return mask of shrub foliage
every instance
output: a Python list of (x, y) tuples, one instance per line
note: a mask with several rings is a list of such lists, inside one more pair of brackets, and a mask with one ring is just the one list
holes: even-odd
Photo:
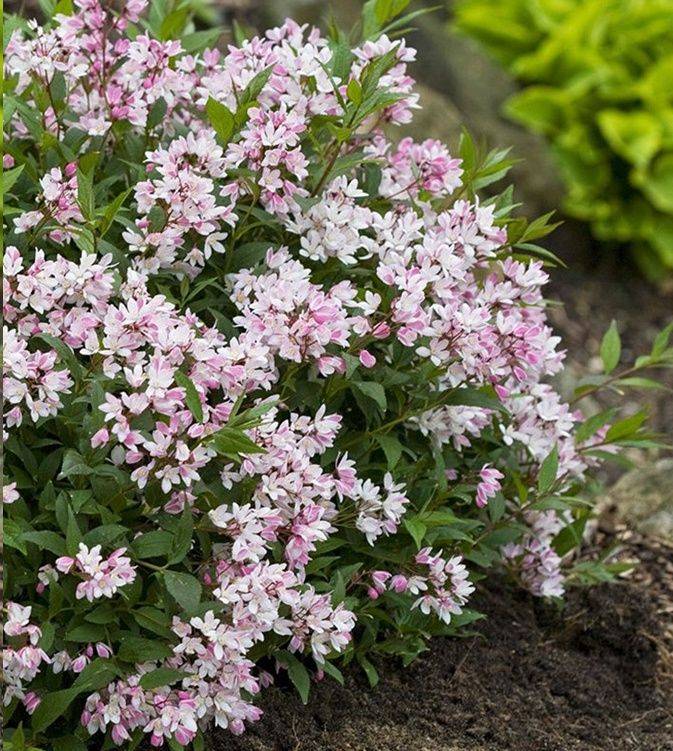
[(510, 117), (549, 137), (567, 187), (566, 209), (571, 215), (590, 222), (597, 238), (633, 244), (636, 261), (653, 277), (673, 267), (673, 0), (460, 0), (456, 5), (457, 27), (478, 40), (526, 85), (505, 104)]
[[(214, 723), (237, 734), (260, 716), (254, 696), (278, 675), (288, 677), (305, 701), (313, 678), (342, 679), (341, 666), (355, 661), (376, 682), (372, 653), (415, 659), (431, 636), (457, 634), (480, 615), (468, 606), (476, 582), (500, 567), (538, 596), (560, 598), (568, 584), (603, 579), (620, 569), (607, 561), (575, 565), (569, 557), (590, 514), (583, 491), (588, 471), (620, 444), (652, 446), (642, 413), (621, 419), (613, 410), (585, 419), (544, 380), (562, 369), (563, 353), (547, 322), (542, 291), (551, 257), (534, 242), (550, 230), (547, 216), (529, 223), (513, 216), (512, 189), (481, 202), (476, 191), (504, 177), (510, 164), (505, 152), (482, 153), (464, 136), (455, 158), (437, 140), (392, 142), (386, 134), (409, 121), (418, 103), (407, 67), (415, 52), (395, 37), (406, 2), (368, 2), (358, 41), (332, 27), (327, 36), (289, 21), (259, 37), (236, 40), (224, 53), (211, 48), (219, 33), (195, 31), (185, 10), (130, 0), (115, 11), (95, 0), (60, 1), (45, 27), (9, 16), (6, 39), (4, 316), (6, 645), (4, 659), (7, 747), (13, 751), (155, 746), (204, 748), (203, 732)], [(613, 326), (602, 343), (605, 374), (584, 385), (580, 396), (604, 386), (652, 385), (639, 371), (673, 362), (668, 328), (634, 367), (620, 371), (620, 338)]]

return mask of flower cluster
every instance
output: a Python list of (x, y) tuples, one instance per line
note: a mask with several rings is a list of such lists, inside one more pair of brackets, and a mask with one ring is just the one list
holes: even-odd
[(79, 543), (79, 551), (75, 557), (62, 556), (56, 560), (55, 567), (61, 574), (68, 574), (74, 572), (78, 575), (82, 576), (84, 580), (77, 585), (76, 594), (77, 599), (85, 598), (89, 601), (103, 597), (113, 597), (120, 587), (133, 582), (136, 576), (135, 571), (128, 557), (123, 554), (127, 551), (123, 548), (115, 550), (106, 560), (101, 554), (101, 546), (97, 545), (90, 549), (83, 543)]
[(78, 191), (77, 164), (72, 162), (65, 166), (64, 174), (58, 166), (49, 171), (40, 181), (42, 191), (38, 198), (38, 203), (42, 204), (40, 209), (23, 213), (14, 222), (15, 232), (22, 233), (33, 229), (40, 224), (52, 221), (60, 228), (50, 231), (50, 238), (56, 242), (60, 242), (69, 239), (73, 236), (78, 224), (85, 222), (77, 201)]
[[(216, 142), (212, 134), (203, 132), (197, 135), (191, 134), (173, 140), (168, 148), (160, 148), (146, 154), (147, 171), (158, 174), (157, 178), (137, 183), (135, 187), (135, 196), (140, 216), (134, 229), (125, 231), (124, 237), (131, 251), (138, 254), (135, 262), (138, 268), (151, 272), (171, 267), (193, 273), (192, 268), (201, 268), (213, 252), (224, 252), (222, 241), (226, 236), (225, 225), (231, 226), (237, 221), (232, 204), (237, 192), (237, 185), (226, 185), (216, 192), (214, 181), (227, 175), (222, 149)], [(176, 264), (178, 250), (185, 247), (190, 235), (203, 238), (202, 247), (197, 243), (187, 250), (180, 264)], [(153, 226), (152, 211), (162, 213), (162, 228)], [(227, 199), (227, 203), (218, 204), (218, 199)]]
[(552, 546), (554, 538), (563, 527), (565, 521), (552, 511), (530, 513), (527, 519), (531, 532), (519, 543), (510, 543), (503, 548), (503, 554), (505, 558), (518, 563), (522, 579), (533, 594), (544, 597), (562, 597), (565, 591), (563, 574), (561, 570), (561, 559)]
[(31, 607), (7, 601), (3, 629), (5, 634), (12, 642), (19, 641), (21, 646), (8, 646), (3, 649), (3, 677), (5, 685), (3, 700), (5, 707), (18, 698), (24, 705), (29, 713), (33, 712), (40, 702), (39, 696), (34, 692), (25, 690), (25, 685), (31, 683), (40, 672), (43, 664), (49, 664), (51, 660), (44, 650), (37, 645), (42, 634), (39, 627), (30, 623)]
[(234, 276), (231, 297), (242, 313), (233, 322), (254, 334), (258, 341), (268, 347), (271, 353), (284, 359), (299, 362), (309, 359), (319, 361), (322, 357), (323, 368), (332, 367), (333, 357), (327, 356), (327, 348), (333, 344), (347, 349), (352, 325), (347, 307), (354, 305), (356, 289), (346, 280), (327, 291), (310, 281), (310, 271), (299, 262), (291, 258), (285, 247), (274, 252), (268, 251), (266, 258), (267, 273), (259, 275), (246, 270)]
[(427, 547), (420, 550), (414, 557), (415, 571), (407, 574), (398, 573), (394, 575), (384, 570), (373, 571), (368, 594), (371, 599), (376, 599), (387, 590), (400, 594), (407, 592), (417, 597), (410, 607), (419, 608), (426, 616), (434, 612), (439, 619), (449, 625), (453, 616), (463, 613), (462, 607), (466, 604), (475, 587), (469, 579), (469, 573), (460, 556), (454, 556), (448, 559), (443, 558), (442, 551), (433, 555), (431, 548)]
[[(75, 0), (76, 12), (12, 32), (5, 60), (10, 86), (7, 247), (3, 267), (4, 359), (8, 597), (5, 702), (33, 715), (21, 718), (32, 745), (43, 746), (75, 731), (93, 744), (188, 746), (213, 723), (238, 734), (261, 716), (254, 697), (283, 669), (303, 693), (314, 675), (335, 674), (337, 660), (364, 662), (368, 650), (418, 654), (428, 633), (455, 634), (478, 575), (501, 562), (536, 595), (558, 596), (565, 585), (556, 539), (575, 511), (530, 511), (531, 502), (547, 494), (572, 493), (612, 440), (611, 414), (588, 425), (545, 380), (561, 370), (564, 355), (545, 315), (543, 263), (509, 248), (510, 196), (480, 201), (469, 182), (479, 169), (434, 140), (390, 139), (385, 129), (408, 122), (419, 102), (407, 69), (416, 52), (383, 34), (387, 21), (365, 4), (367, 37), (354, 47), (291, 21), (223, 51), (199, 47), (200, 34), (164, 40), (183, 14), (161, 20), (158, 5), (141, 25), (144, 0), (127, 0), (118, 11), (98, 0)], [(496, 155), (480, 178), (502, 173)], [(616, 434), (637, 443), (639, 426)]]

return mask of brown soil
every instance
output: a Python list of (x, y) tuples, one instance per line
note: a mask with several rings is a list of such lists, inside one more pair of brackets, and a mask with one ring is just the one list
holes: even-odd
[(563, 614), (503, 585), (480, 593), (478, 606), (489, 616), (477, 626), (478, 635), (461, 640), (436, 640), (428, 652), (405, 670), (392, 662), (380, 662), (381, 683), (371, 690), (360, 674), (348, 673), (345, 688), (330, 680), (314, 686), (309, 704), (304, 708), (290, 687), (269, 688), (261, 701), (266, 716), (239, 739), (223, 732), (213, 737), (210, 751), (598, 751), (673, 751), (673, 547), (626, 534), (625, 555), (642, 561), (638, 570), (626, 580), (585, 590), (572, 590)]

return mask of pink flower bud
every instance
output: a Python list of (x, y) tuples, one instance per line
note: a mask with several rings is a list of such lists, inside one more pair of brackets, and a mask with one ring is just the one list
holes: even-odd
[(383, 339), (387, 338), (390, 334), (391, 330), (390, 326), (384, 322), (380, 322), (373, 328), (372, 333), (373, 336), (378, 339)]
[(28, 714), (32, 714), (41, 702), (41, 698), (34, 692), (30, 692), (26, 694), (23, 700), (24, 705)]
[(111, 649), (107, 645), (103, 643), (96, 643), (96, 651), (98, 656), (104, 659), (108, 659), (111, 657), (112, 653)]
[(182, 727), (178, 727), (175, 733), (175, 739), (180, 746), (186, 746), (190, 743), (194, 736), (194, 734)]
[(91, 439), (91, 444), (92, 448), (96, 448), (107, 443), (109, 439), (109, 433), (107, 429), (103, 427), (95, 433)]
[(509, 397), (510, 391), (505, 387), (499, 384), (494, 386), (495, 392), (500, 399), (503, 400)]
[(359, 359), (362, 365), (367, 368), (372, 368), (376, 363), (376, 359), (367, 349), (360, 350)]
[(56, 559), (55, 564), (56, 568), (62, 573), (68, 574), (75, 562), (75, 559), (67, 556), (63, 556)]
[(78, 674), (82, 672), (88, 663), (88, 659), (85, 655), (81, 655), (75, 659), (72, 663), (71, 667), (74, 673)]

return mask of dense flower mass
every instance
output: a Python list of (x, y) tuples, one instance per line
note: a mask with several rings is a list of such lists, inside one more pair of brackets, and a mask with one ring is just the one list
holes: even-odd
[[(100, 733), (119, 746), (146, 738), (155, 747), (189, 746), (211, 722), (238, 734), (261, 716), (253, 697), (278, 674), (286, 673), (304, 697), (313, 672), (340, 676), (334, 660), (365, 662), (368, 649), (414, 657), (428, 634), (452, 634), (477, 615), (468, 609), (475, 571), (502, 564), (537, 596), (561, 596), (565, 578), (560, 532), (583, 518), (567, 498), (615, 439), (638, 441), (640, 425), (610, 434), (612, 414), (589, 425), (543, 380), (562, 369), (563, 354), (545, 316), (543, 262), (510, 247), (508, 195), (480, 201), (470, 181), (504, 172), (496, 152), (479, 168), (469, 143), (456, 158), (437, 140), (392, 142), (390, 128), (408, 123), (419, 104), (407, 68), (415, 51), (382, 32), (386, 20), (365, 7), (367, 36), (357, 48), (292, 21), (223, 51), (199, 47), (192, 33), (176, 42), (139, 21), (146, 2), (129, 0), (116, 12), (97, 0), (75, 0), (75, 13), (14, 30), (7, 45), (9, 157), (8, 240), (3, 269), (4, 361), (8, 573), (4, 703), (27, 714), (34, 745), (71, 737), (65, 718), (78, 712), (77, 738), (101, 746)], [(669, 357), (665, 340), (652, 360)]]

